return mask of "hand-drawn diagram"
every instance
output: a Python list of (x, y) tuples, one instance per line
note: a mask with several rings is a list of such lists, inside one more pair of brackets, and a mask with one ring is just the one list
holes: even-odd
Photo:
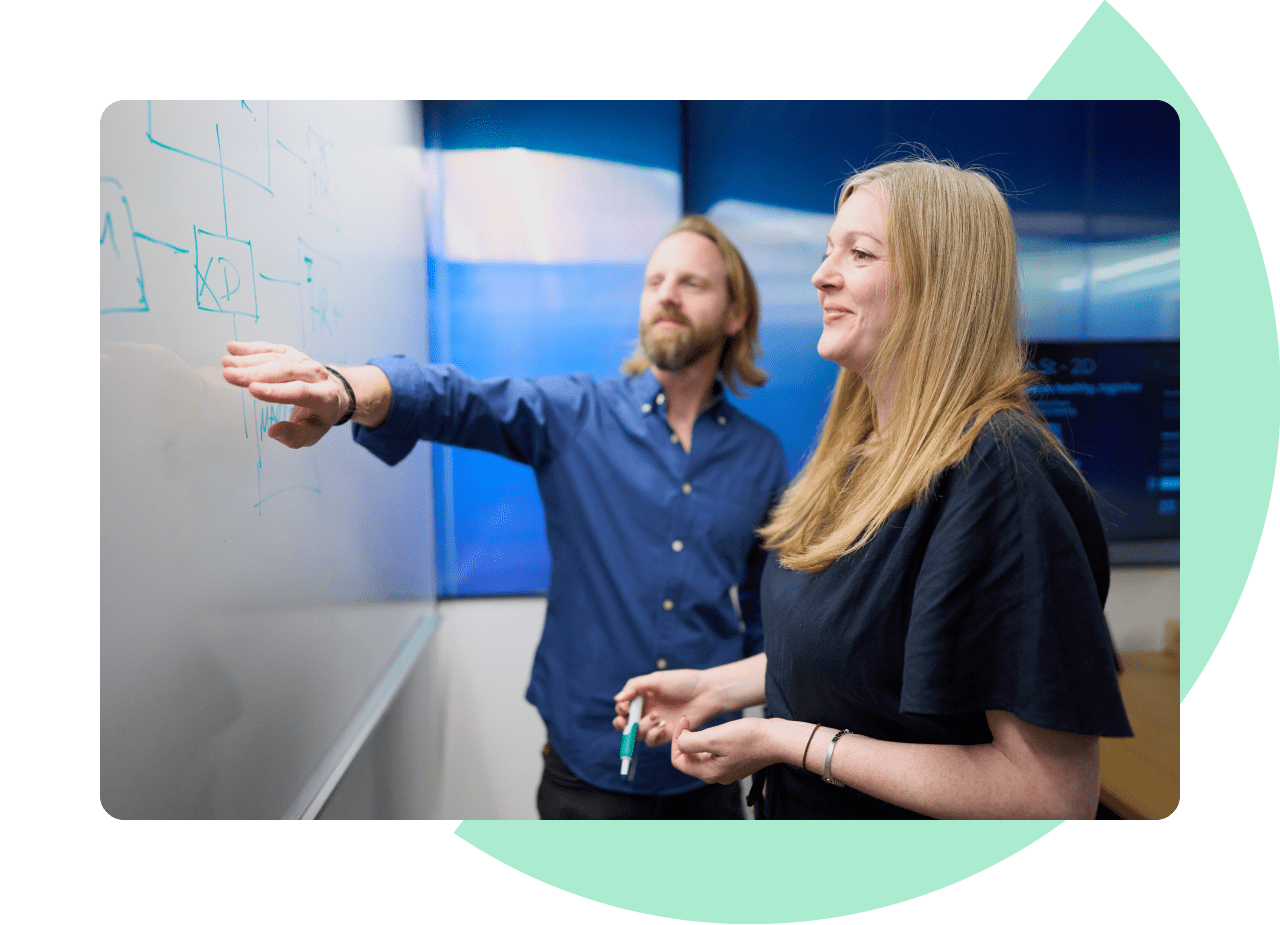
[[(144, 280), (145, 248), (140, 255), (136, 239), (155, 242), (178, 254), (192, 254), (194, 309), (229, 317), (228, 339), (287, 339), (324, 362), (346, 363), (345, 332), (343, 328), (341, 261), (294, 234), (295, 245), (268, 237), (253, 241), (254, 229), (262, 230), (262, 216), (273, 215), (264, 227), (280, 227), (276, 217), (303, 219), (308, 225), (291, 227), (329, 245), (340, 231), (339, 207), (332, 188), (333, 144), (296, 112), (288, 110), (273, 129), (270, 106), (262, 100), (195, 104), (155, 101), (146, 103), (146, 141), (192, 165), (192, 171), (174, 171), (175, 183), (190, 183), (193, 170), (198, 183), (189, 188), (195, 199), (177, 199), (190, 204), (192, 244), (190, 250), (135, 231), (124, 185), (111, 177), (102, 177), (101, 220), (102, 313), (150, 311)], [(290, 406), (262, 404), (245, 394), (241, 401), (244, 437), (254, 439), (257, 452), (257, 499), (254, 505), (260, 515), (265, 502), (290, 490), (321, 492), (314, 458), (280, 447), (265, 435), (271, 424), (288, 418)], [(258, 280), (298, 287), (299, 321), (292, 322), (291, 296), (282, 301), (270, 287), (260, 303)], [(237, 327), (268, 322), (269, 335), (256, 338)], [(173, 238), (172, 222), (158, 236)], [(212, 187), (198, 178), (202, 172), (215, 181)], [(259, 257), (267, 272), (257, 271)]]
[(297, 452), (277, 443), (267, 436), (267, 431), (275, 422), (288, 420), (293, 406), (263, 403), (251, 398), (252, 433), (258, 454), (257, 475), (257, 499), (254, 505), (260, 515), (264, 504), (286, 492), (301, 490), (318, 494), (322, 492), (314, 454)]
[(253, 261), (253, 248), (250, 242), (194, 228), (195, 243), (196, 307), (202, 310), (238, 314), (258, 319), (257, 295)]
[(330, 171), (329, 156), (333, 146), (308, 126), (307, 137), (308, 159), (310, 173), (308, 187), (310, 213), (324, 220), (336, 230), (341, 230), (338, 210), (330, 191)]
[(331, 358), (334, 363), (347, 362), (343, 333), (341, 326), (342, 314), (339, 298), (341, 290), (341, 265), (339, 261), (320, 252), (309, 245), (302, 238), (298, 238), (298, 251), (303, 282), (300, 293), (300, 302), (303, 336), (303, 349), (313, 354)]
[[(101, 279), (96, 411), (100, 414), (101, 556), (102, 724), (100, 805), (118, 818), (265, 818), (300, 813), (320, 777), (313, 770), (343, 749), (352, 716), (420, 617), (420, 607), (361, 611), (349, 602), (411, 597), (429, 602), (434, 592), (428, 453), (420, 452), (370, 486), (367, 467), (376, 463), (339, 427), (316, 447), (294, 451), (266, 435), (299, 411), (276, 395), (255, 396), (223, 380), (221, 362), (228, 340), (302, 345), (304, 326), (316, 360), (336, 366), (339, 347), (362, 360), (389, 345), (427, 346), (422, 218), (415, 174), (422, 120), (412, 103), (289, 102), (285, 103), (120, 100), (103, 108), (98, 123)], [(328, 169), (329, 218), (342, 214), (342, 231), (312, 210), (312, 177)], [(309, 129), (332, 141), (316, 170), (308, 160)], [(377, 646), (359, 649), (333, 633), (349, 627), (351, 641), (378, 631)], [(357, 305), (341, 289), (357, 287), (374, 295)], [(306, 560), (332, 565), (307, 574)], [(315, 269), (309, 276), (299, 239)], [(315, 695), (336, 692), (317, 708)], [(226, 66), (209, 58), (196, 67)]]
[(148, 311), (142, 265), (136, 243), (130, 208), (119, 181), (108, 177), (101, 177), (100, 228), (101, 313)]
[(247, 180), (269, 191), (271, 187), (270, 132), (269, 106), (266, 101), (242, 101), (205, 103), (213, 123), (198, 124), (189, 117), (190, 104), (180, 102), (148, 101), (148, 138), (153, 144), (217, 167), (222, 171)]

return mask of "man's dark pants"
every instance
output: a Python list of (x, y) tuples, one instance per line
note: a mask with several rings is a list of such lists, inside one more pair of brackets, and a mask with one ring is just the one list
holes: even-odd
[[(543, 749), (544, 771), (537, 794), (537, 807), (541, 819), (744, 819), (739, 783), (726, 785), (710, 784), (685, 793), (673, 795), (636, 795), (604, 790), (582, 780), (571, 772), (548, 743)], [(645, 758), (669, 760), (662, 750), (655, 749)]]

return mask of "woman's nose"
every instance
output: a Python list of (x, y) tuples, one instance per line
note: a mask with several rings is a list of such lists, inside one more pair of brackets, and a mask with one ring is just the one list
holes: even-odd
[(834, 273), (828, 265), (830, 260), (825, 257), (823, 261), (819, 266), (811, 278), (811, 282), (814, 287), (820, 290), (838, 288), (839, 284), (839, 278), (838, 274)]

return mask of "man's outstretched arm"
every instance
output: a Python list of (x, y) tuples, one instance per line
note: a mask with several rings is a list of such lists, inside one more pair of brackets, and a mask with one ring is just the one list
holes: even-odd
[[(268, 436), (292, 448), (311, 446), (318, 442), (350, 409), (351, 401), (345, 386), (328, 368), (292, 347), (262, 342), (245, 343), (232, 341), (227, 344), (228, 354), (222, 357), (224, 379), (231, 384), (245, 388), (259, 401), (293, 405), (289, 420), (276, 423), (267, 432)], [(374, 365), (334, 368), (350, 384), (356, 402), (351, 420), (365, 427), (376, 428), (385, 420), (391, 403), (391, 385), (384, 372)]]

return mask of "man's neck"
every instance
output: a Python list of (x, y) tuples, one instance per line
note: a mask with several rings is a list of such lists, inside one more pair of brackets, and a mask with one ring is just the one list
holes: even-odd
[(718, 369), (716, 365), (699, 362), (682, 370), (671, 371), (653, 368), (654, 375), (662, 386), (667, 398), (667, 417), (677, 414), (694, 418), (712, 402), (714, 395), (714, 385)]
[(654, 376), (662, 386), (666, 397), (667, 419), (674, 432), (679, 436), (686, 450), (690, 448), (693, 423), (701, 412), (712, 403), (714, 396), (714, 385), (718, 369), (717, 356), (708, 356), (691, 366), (679, 371), (663, 370), (653, 367)]

